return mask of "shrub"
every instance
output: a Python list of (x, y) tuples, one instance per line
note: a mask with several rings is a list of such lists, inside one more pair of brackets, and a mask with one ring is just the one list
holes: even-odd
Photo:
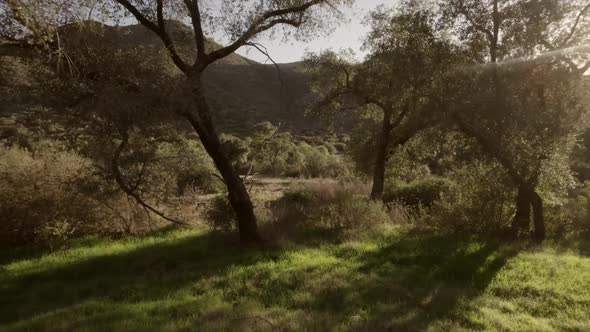
[(380, 202), (375, 202), (368, 199), (366, 192), (359, 192), (359, 186), (354, 184), (345, 184), (323, 181), (296, 187), (291, 189), (279, 200), (272, 204), (274, 219), (277, 227), (287, 230), (322, 230), (331, 231), (339, 235), (350, 236), (355, 236), (361, 231), (370, 229), (376, 225), (389, 223), (390, 219), (386, 207)]
[(39, 239), (48, 244), (51, 250), (52, 250), (60, 246), (75, 235), (76, 231), (75, 221), (66, 219), (60, 220), (51, 221), (47, 223), (41, 225), (35, 232)]
[[(88, 159), (82, 157), (76, 153), (59, 148), (56, 143), (39, 145), (36, 154), (16, 147), (0, 149), (0, 214), (0, 244), (7, 246), (16, 246), (34, 242), (47, 243), (52, 249), (69, 238), (88, 235), (115, 236), (145, 233), (152, 230), (164, 221), (156, 219), (132, 199), (126, 196), (117, 186), (110, 176), (110, 172), (104, 172)], [(153, 206), (173, 206), (167, 196), (168, 186), (174, 189), (175, 185), (166, 169), (162, 166), (153, 168), (144, 175), (144, 179), (150, 177), (141, 185), (141, 193)], [(183, 196), (175, 199), (184, 200)], [(170, 185), (163, 186), (162, 182)]]
[(47, 241), (54, 237), (62, 239), (78, 234), (91, 232), (107, 217), (99, 202), (86, 194), (84, 184), (96, 182), (89, 161), (69, 152), (56, 150), (48, 150), (33, 156), (30, 152), (16, 148), (5, 148), (0, 150), (0, 212), (2, 219), (0, 226), (0, 235), (2, 243), (13, 245), (36, 241)]
[(221, 180), (214, 176), (215, 173), (206, 169), (193, 168), (191, 169), (180, 170), (176, 177), (177, 183), (176, 183), (179, 196), (188, 193), (196, 191), (208, 194), (217, 193), (223, 191), (224, 184)]
[(419, 216), (416, 211), (409, 208), (405, 205), (401, 203), (395, 202), (391, 202), (386, 204), (387, 208), (391, 222), (397, 225), (415, 225), (417, 220)]
[(215, 231), (230, 232), (235, 230), (237, 225), (235, 213), (229, 201), (226, 197), (222, 195), (218, 195), (213, 198), (208, 202), (206, 211), (205, 215), (205, 219), (207, 224), (211, 229)]
[(336, 142), (338, 143), (334, 143), (334, 145), (333, 145), (336, 151), (336, 153), (340, 154), (344, 154), (345, 153), (347, 149), (347, 145), (344, 143)]
[(574, 194), (563, 207), (563, 212), (561, 216), (566, 224), (565, 226), (569, 228), (569, 230), (584, 232), (590, 232), (590, 181), (586, 181), (584, 185), (573, 193)]
[(512, 219), (514, 194), (508, 177), (502, 167), (496, 164), (476, 163), (457, 170), (451, 175), (452, 183), (442, 194), (440, 200), (435, 201), (432, 207), (429, 211), (429, 215), (426, 221), (437, 227), (454, 231), (465, 231), (479, 233), (496, 232), (508, 225)]
[(436, 177), (429, 177), (422, 180), (417, 180), (409, 183), (397, 182), (387, 187), (384, 194), (384, 202), (398, 202), (413, 208), (417, 209), (420, 207), (431, 207), (435, 201), (440, 199), (442, 193), (451, 187), (451, 183), (448, 179)]

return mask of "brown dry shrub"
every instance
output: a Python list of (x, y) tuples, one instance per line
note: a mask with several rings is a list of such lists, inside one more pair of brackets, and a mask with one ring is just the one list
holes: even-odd
[[(96, 165), (75, 153), (57, 148), (47, 147), (34, 154), (28, 151), (15, 147), (0, 149), (0, 224), (0, 242), (4, 246), (14, 246), (37, 242), (47, 243), (52, 247), (70, 238), (88, 235), (107, 236), (118, 236), (147, 233), (163, 226), (164, 222), (156, 218), (134, 200), (123, 193), (109, 178), (97, 171)], [(190, 197), (175, 198), (184, 202), (178, 202), (178, 206), (189, 206)], [(188, 215), (188, 211), (174, 211), (169, 208), (166, 212), (175, 216), (183, 214)]]
[(273, 214), (273, 231), (280, 233), (301, 233), (329, 232), (343, 238), (355, 238), (365, 231), (370, 230), (379, 225), (390, 224), (391, 220), (386, 207), (382, 203), (369, 200), (365, 186), (357, 183), (339, 183), (332, 181), (319, 181), (296, 186), (287, 191), (282, 198), (274, 202), (271, 206)]

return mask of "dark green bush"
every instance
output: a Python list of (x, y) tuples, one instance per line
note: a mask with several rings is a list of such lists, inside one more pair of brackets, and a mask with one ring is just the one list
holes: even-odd
[(206, 211), (205, 215), (205, 219), (207, 224), (211, 229), (215, 231), (230, 232), (236, 230), (236, 218), (235, 213), (233, 209), (230, 204), (229, 200), (223, 195), (216, 196), (208, 202)]

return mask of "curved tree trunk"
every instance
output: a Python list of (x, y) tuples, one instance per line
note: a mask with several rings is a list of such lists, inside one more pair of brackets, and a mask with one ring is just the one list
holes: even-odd
[(385, 170), (387, 159), (387, 152), (389, 147), (391, 130), (392, 130), (392, 125), (391, 121), (393, 112), (389, 110), (384, 111), (384, 118), (382, 126), (382, 131), (379, 138), (377, 147), (373, 178), (373, 184), (371, 194), (371, 200), (382, 200), (383, 198), (385, 175)]
[(252, 203), (247, 190), (242, 180), (229, 159), (223, 150), (222, 145), (213, 125), (211, 118), (209, 105), (204, 94), (202, 83), (199, 74), (194, 77), (190, 77), (189, 82), (191, 86), (192, 97), (197, 113), (192, 110), (184, 114), (198, 135), (205, 149), (213, 160), (225, 183), (228, 191), (228, 199), (235, 212), (238, 223), (238, 227), (241, 241), (246, 243), (251, 242), (257, 242), (261, 241), (257, 228), (257, 223)]

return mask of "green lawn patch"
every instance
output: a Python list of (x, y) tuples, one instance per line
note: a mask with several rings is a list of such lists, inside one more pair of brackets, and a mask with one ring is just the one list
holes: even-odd
[(313, 244), (286, 244), (257, 248), (242, 248), (226, 237), (199, 230), (169, 232), (145, 238), (117, 240), (81, 240), (58, 252), (21, 255), (5, 261), (0, 268), (0, 331), (198, 331), (323, 330), (390, 330), (399, 331), (426, 330), (479, 330), (590, 331), (590, 257), (582, 250), (549, 244), (535, 248), (522, 244), (501, 244), (491, 240), (393, 231), (388, 234), (357, 242)]

